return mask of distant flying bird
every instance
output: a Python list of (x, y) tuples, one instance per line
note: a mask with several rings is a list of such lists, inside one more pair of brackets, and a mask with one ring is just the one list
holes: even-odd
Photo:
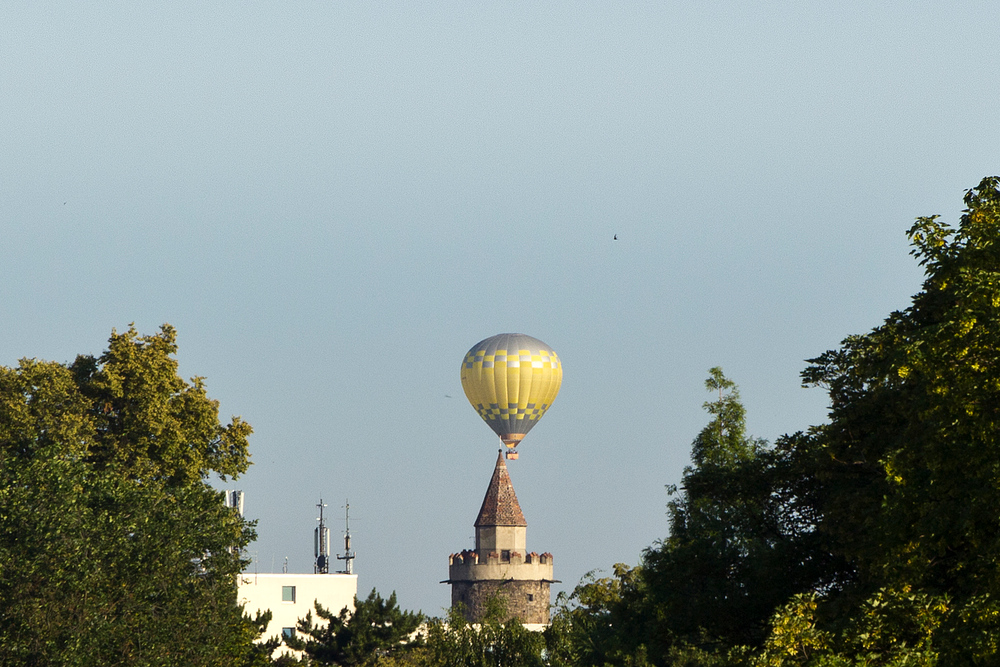
[(618, 240), (617, 237), (616, 233), (613, 238), (613, 240)]

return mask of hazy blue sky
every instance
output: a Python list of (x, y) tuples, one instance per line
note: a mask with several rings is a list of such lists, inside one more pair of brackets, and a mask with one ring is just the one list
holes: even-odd
[(225, 417), (239, 413), (253, 425), (253, 468), (235, 486), (247, 492), (246, 513), (260, 521), (255, 553), (260, 571), (311, 571), (315, 506), (322, 495), (337, 518), (349, 497), (361, 590), (397, 591), (402, 606), (436, 614), (449, 604), (447, 556), (471, 545), (472, 526), (492, 471), (499, 442), (464, 399), (458, 373), (464, 352), (478, 340), (500, 332), (524, 332), (551, 344), (565, 363), (562, 392), (509, 469), (527, 519), (529, 550), (553, 552), (560, 589), (570, 589), (587, 570), (638, 561), (642, 548), (666, 535), (665, 485), (678, 482), (693, 438), (703, 425), (706, 370), (718, 364), (741, 386), (753, 435), (769, 439), (825, 420), (826, 395), (799, 385), (804, 362), (906, 305), (922, 280), (904, 234), (916, 216), (938, 214), (957, 222), (964, 190), (1000, 170), (1000, 31), (994, 2), (385, 2), (6, 2), (0, 12), (0, 364), (31, 356), (62, 361), (103, 350), (112, 327), (152, 333), (165, 321), (178, 328), (182, 374), (204, 376)]

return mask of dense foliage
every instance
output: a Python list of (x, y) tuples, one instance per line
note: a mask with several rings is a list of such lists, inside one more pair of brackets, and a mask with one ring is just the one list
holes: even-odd
[(288, 647), (304, 652), (303, 665), (341, 665), (345, 667), (376, 664), (380, 660), (398, 652), (404, 652), (420, 643), (415, 633), (424, 619), (422, 614), (400, 610), (394, 592), (385, 600), (373, 588), (368, 597), (362, 600), (355, 597), (354, 610), (343, 609), (336, 613), (323, 607), (319, 602), (315, 602), (316, 620), (310, 613), (299, 621), (296, 635), (285, 640)]
[[(918, 650), (922, 661), (938, 660), (940, 664), (983, 664), (993, 660), (1000, 629), (1000, 178), (984, 180), (964, 197), (967, 207), (956, 230), (941, 223), (936, 216), (918, 219), (909, 232), (914, 254), (926, 269), (926, 281), (908, 309), (890, 314), (883, 324), (866, 335), (847, 338), (840, 349), (821, 354), (803, 374), (807, 382), (828, 388), (831, 400), (830, 421), (802, 441), (798, 457), (809, 465), (818, 489), (819, 529), (850, 566), (850, 576), (815, 600), (818, 626), (832, 633), (830, 650), (852, 656), (879, 655), (885, 663)], [(777, 618), (807, 617), (801, 600), (792, 601), (797, 611), (784, 610)]]
[(336, 615), (316, 603), (316, 618), (310, 613), (298, 623), (297, 635), (284, 640), (287, 646), (301, 652), (298, 657), (286, 656), (275, 661), (277, 665), (290, 666), (469, 667), (541, 667), (546, 663), (543, 658), (544, 638), (540, 633), (529, 631), (516, 619), (509, 618), (502, 598), (495, 598), (488, 603), (484, 618), (479, 623), (469, 624), (461, 608), (451, 608), (445, 618), (426, 619), (422, 614), (399, 610), (394, 593), (385, 600), (373, 589), (366, 600), (355, 599), (354, 612), (344, 609)]
[(455, 608), (451, 609), (445, 620), (436, 620), (429, 624), (422, 664), (432, 667), (543, 667), (542, 650), (545, 643), (541, 634), (528, 630), (516, 619), (508, 618), (502, 598), (495, 598), (488, 603), (483, 619), (479, 623), (470, 625), (461, 609)]
[(175, 331), (166, 325), (154, 336), (139, 336), (133, 328), (124, 334), (112, 333), (108, 350), (100, 357), (80, 356), (70, 365), (25, 359), (15, 368), (0, 368), (0, 664), (65, 665), (233, 665), (262, 659), (251, 643), (259, 634), (259, 624), (244, 617), (236, 602), (236, 577), (243, 566), (237, 552), (253, 538), (252, 530), (203, 479), (211, 472), (235, 477), (249, 465), (246, 443), (251, 428), (236, 417), (227, 427), (219, 424), (217, 403), (207, 397), (200, 377), (188, 383), (177, 376)]
[(712, 368), (705, 388), (717, 394), (717, 399), (704, 405), (713, 418), (695, 439), (692, 448), (693, 466), (685, 469), (680, 489), (670, 488), (674, 496), (668, 506), (670, 534), (664, 541), (646, 550), (641, 575), (646, 612), (642, 620), (649, 626), (649, 649), (660, 654), (679, 642), (708, 647), (760, 644), (767, 632), (767, 622), (774, 609), (796, 592), (812, 587), (822, 578), (828, 559), (817, 548), (813, 526), (816, 516), (801, 501), (802, 483), (789, 456), (787, 439), (777, 449), (768, 449), (763, 441), (749, 437), (745, 431), (745, 411), (734, 383), (726, 378), (720, 368)]

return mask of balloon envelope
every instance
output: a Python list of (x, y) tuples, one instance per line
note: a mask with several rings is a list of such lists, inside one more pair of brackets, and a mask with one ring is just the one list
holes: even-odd
[(466, 396), (481, 417), (497, 434), (507, 447), (515, 447), (551, 406), (560, 388), (562, 376), (561, 362), (555, 352), (542, 341), (523, 334), (510, 333), (496, 335), (479, 342), (468, 351), (462, 363), (461, 380)]

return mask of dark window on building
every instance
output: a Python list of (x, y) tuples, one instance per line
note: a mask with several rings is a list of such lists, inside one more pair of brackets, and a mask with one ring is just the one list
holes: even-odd
[(291, 627), (282, 627), (282, 636), (287, 639), (295, 636), (295, 628)]
[(527, 597), (529, 602), (533, 602), (534, 600), (534, 595), (532, 594), (527, 594)]
[(509, 562), (510, 560), (510, 551), (508, 550), (502, 550), (501, 553), (501, 562)]
[(287, 602), (294, 603), (296, 600), (296, 586), (282, 586), (282, 602)]

